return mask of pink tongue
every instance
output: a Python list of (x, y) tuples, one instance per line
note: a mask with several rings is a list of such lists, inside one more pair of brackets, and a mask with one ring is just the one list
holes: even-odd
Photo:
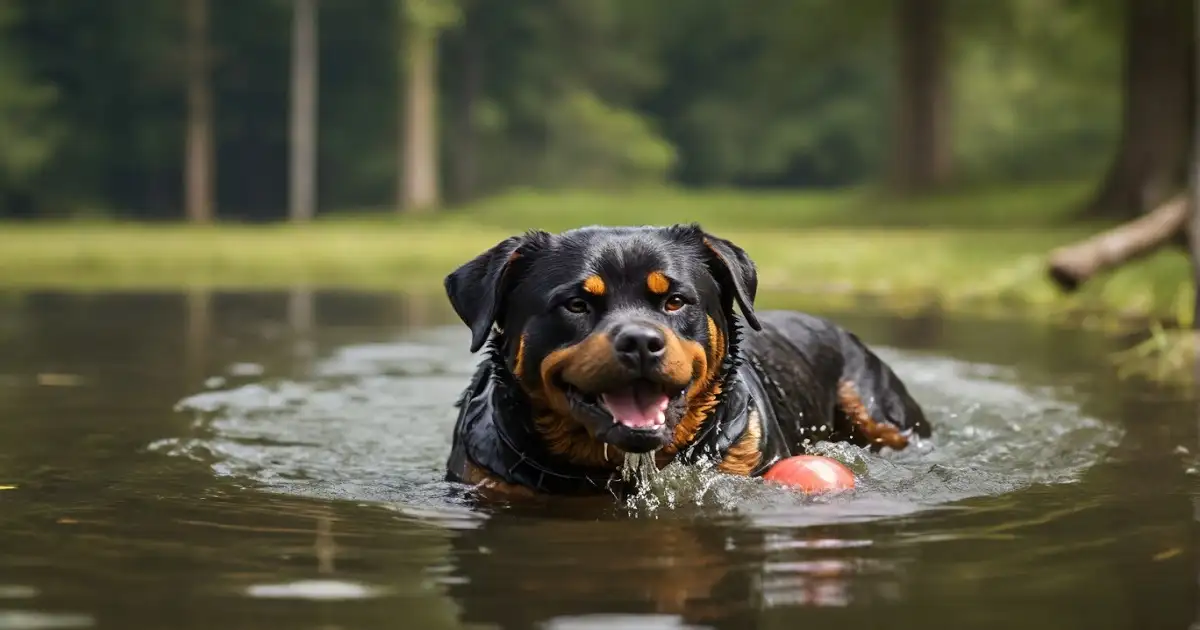
[(659, 423), (659, 415), (663, 413), (668, 403), (668, 397), (662, 394), (638, 395), (631, 389), (602, 395), (602, 401), (617, 422), (632, 428), (644, 428), (653, 426)]

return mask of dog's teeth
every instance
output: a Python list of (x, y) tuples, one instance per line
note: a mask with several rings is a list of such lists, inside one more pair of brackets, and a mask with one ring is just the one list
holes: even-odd
[(603, 446), (603, 450), (604, 456), (605, 461), (608, 461), (609, 458), (608, 453), (608, 444), (604, 442)]
[(665, 413), (662, 411), (658, 411), (656, 418), (656, 424), (661, 425), (665, 424)]

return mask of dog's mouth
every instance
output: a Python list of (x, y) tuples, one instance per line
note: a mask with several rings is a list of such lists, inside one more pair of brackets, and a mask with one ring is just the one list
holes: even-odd
[(612, 423), (634, 430), (644, 431), (664, 428), (667, 424), (672, 403), (682, 397), (684, 389), (675, 385), (661, 384), (642, 377), (599, 393), (587, 393), (563, 381), (562, 386), (575, 407), (583, 407), (593, 415), (603, 414), (610, 417)]
[(628, 385), (600, 395), (600, 403), (612, 416), (615, 422), (634, 429), (654, 428), (665, 425), (667, 409), (670, 403), (671, 397), (664, 388), (644, 380), (638, 380)]

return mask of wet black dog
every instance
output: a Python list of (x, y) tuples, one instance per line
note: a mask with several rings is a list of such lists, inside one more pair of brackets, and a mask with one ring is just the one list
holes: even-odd
[[(912, 435), (929, 436), (931, 427), (897, 375), (853, 334), (825, 319), (789, 311), (754, 312), (757, 268), (741, 248), (692, 224), (667, 227), (591, 227), (555, 234), (536, 231), (505, 240), (448, 275), (444, 285), (454, 309), (472, 331), (472, 353), (487, 345), (487, 355), (461, 398), (447, 478), (505, 492), (575, 494), (603, 491), (616, 481), (626, 453), (652, 453), (660, 466), (674, 459), (690, 464), (707, 457), (728, 474), (760, 475), (781, 458), (802, 453), (811, 442), (843, 440), (873, 448), (905, 449)], [(750, 330), (745, 332), (734, 310), (736, 304)]]

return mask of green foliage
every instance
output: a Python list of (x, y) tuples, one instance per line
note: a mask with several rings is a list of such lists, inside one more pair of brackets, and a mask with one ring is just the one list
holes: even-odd
[(57, 95), (54, 87), (43, 84), (30, 84), (8, 56), (0, 56), (0, 180), (13, 185), (25, 185), (52, 156), (62, 136), (44, 112)]
[[(9, 29), (18, 17), (16, 5), (0, 4), (0, 186), (10, 189), (25, 189), (52, 157), (62, 137), (61, 129), (47, 112), (57, 99), (57, 91), (53, 85), (32, 80), (23, 66), (19, 51), (6, 44), (10, 36)], [(0, 203), (6, 191), (0, 187)]]
[(54, 86), (58, 96), (38, 111), (51, 123), (44, 127), (29, 127), (26, 132), (48, 142), (63, 137), (51, 159), (42, 166), (31, 190), (41, 210), (74, 210), (84, 206), (118, 204), (132, 216), (150, 215), (157, 208), (178, 208), (180, 160), (182, 153), (182, 92), (178, 72), (182, 34), (179, 3), (144, 0), (115, 0), (110, 3), (75, 2), (71, 0), (33, 0), (3, 4), (18, 8), (19, 18), (10, 29), (15, 61), (33, 82)]
[[(711, 188), (777, 188), (862, 187), (877, 179), (889, 151), (895, 71), (891, 0), (502, 0), (331, 0), (320, 2), (319, 192), (322, 209), (391, 205), (396, 187), (400, 64), (406, 31), (396, 21), (438, 34), (441, 155), (447, 184), (473, 164), (477, 196), (525, 187), (610, 188), (664, 183)], [(180, 216), (183, 159), (182, 6), (181, 0), (9, 0), (0, 6), (0, 200), (20, 195), (39, 211), (103, 208), (130, 217)], [(954, 0), (945, 27), (951, 38), (955, 148), (962, 176), (971, 181), (1060, 180), (1094, 174), (1112, 149), (1117, 127), (1120, 19), (1119, 0)], [(286, 206), (291, 2), (215, 2), (211, 3), (219, 213), (224, 218), (279, 218)]]
[(1112, 0), (1079, 3), (1071, 0), (1014, 0), (989, 7), (998, 15), (961, 15), (966, 35), (956, 41), (954, 85), (956, 156), (964, 177), (979, 179), (1028, 179), (1090, 175), (1106, 166), (1119, 131), (1120, 93), (1113, 87), (1119, 84), (1122, 52), (1111, 27)]
[(552, 104), (547, 113), (547, 140), (542, 160), (541, 180), (550, 187), (563, 185), (597, 187), (662, 183), (675, 158), (674, 148), (651, 128), (646, 120), (633, 111), (617, 108), (602, 101), (593, 93), (582, 90), (571, 90), (560, 96), (560, 100)]
[[(398, 80), (400, 59), (397, 53), (395, 21), (379, 18), (380, 13), (396, 6), (396, 0), (356, 0), (352, 2), (323, 0), (320, 5), (321, 55), (318, 140), (320, 180), (318, 191), (322, 207), (382, 205), (394, 198), (396, 188), (398, 120), (396, 104), (401, 94)], [(268, 146), (278, 146), (285, 138), (280, 108), (268, 106), (256, 126), (276, 129)], [(287, 41), (285, 37), (266, 56), (275, 68), (279, 67), (278, 55), (287, 51)], [(287, 84), (283, 81), (273, 88), (271, 98), (286, 99)], [(251, 175), (261, 175), (263, 169), (247, 166), (244, 171)], [(281, 191), (286, 188), (283, 181), (271, 185)], [(284, 208), (280, 199), (275, 209)], [(271, 208), (270, 201), (262, 206)], [(271, 102), (264, 98), (263, 106)]]
[(689, 191), (666, 189), (616, 193), (589, 191), (550, 192), (520, 191), (495, 196), (466, 208), (465, 215), (473, 224), (517, 232), (533, 227), (555, 231), (595, 222), (612, 225), (653, 223), (658, 224), (700, 222), (711, 229), (765, 232), (777, 230), (805, 231), (832, 228), (957, 228), (1000, 231), (1006, 229), (1034, 230), (1060, 228), (1068, 214), (1090, 191), (1090, 182), (975, 188), (903, 200), (884, 200), (868, 189), (802, 193), (724, 189)]
[(407, 26), (436, 32), (449, 27), (459, 22), (461, 18), (461, 12), (457, 2), (453, 0), (398, 0), (401, 5), (401, 11), (399, 12)]
[(883, 148), (881, 140), (887, 128), (886, 82), (890, 52), (879, 31), (886, 23), (886, 4), (873, 0), (857, 3), (854, 11), (846, 11), (830, 0), (805, 0), (783, 3), (758, 0), (749, 7), (734, 0), (672, 0), (662, 3), (658, 27), (666, 33), (658, 52), (668, 80), (651, 96), (651, 110), (683, 155), (679, 177), (687, 183), (708, 184), (841, 185), (866, 179), (876, 170)]
[[(641, 3), (628, 0), (513, 0), (505, 3), (477, 2), (468, 6), (466, 28), (449, 42), (451, 57), (470, 45), (484, 53), (485, 89), (475, 105), (483, 188), (488, 191), (527, 186), (580, 187), (640, 185), (665, 181), (676, 151), (637, 107), (637, 98), (660, 79), (657, 67), (647, 59), (654, 32), (648, 28)], [(446, 148), (447, 155), (454, 157), (460, 149), (451, 142)]]

